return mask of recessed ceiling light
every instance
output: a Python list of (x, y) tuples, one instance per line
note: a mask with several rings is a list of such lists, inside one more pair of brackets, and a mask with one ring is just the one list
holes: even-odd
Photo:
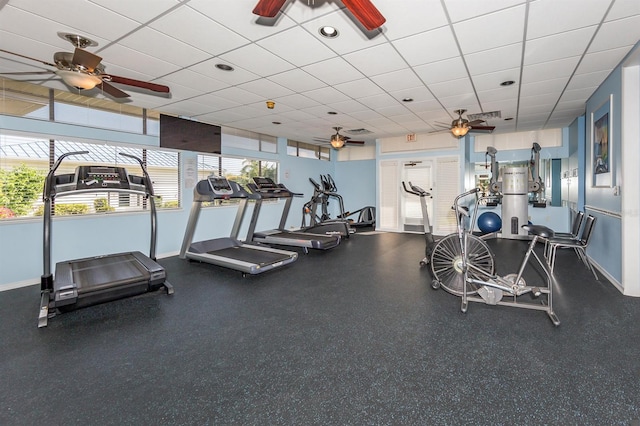
[(514, 120), (513, 119), (513, 117), (508, 117), (503, 120), (508, 121)]
[(324, 26), (319, 29), (319, 32), (323, 37), (328, 38), (333, 38), (338, 37), (339, 33), (337, 29), (331, 26)]
[(403, 98), (402, 101), (405, 102), (413, 102), (413, 98)]
[(516, 82), (512, 80), (506, 80), (508, 81), (504, 81), (499, 84), (502, 86), (509, 86), (514, 84)]
[(337, 115), (338, 113), (334, 111), (330, 111), (328, 112), (327, 113), (327, 114), (332, 115)]
[(226, 64), (223, 64), (219, 63), (221, 64), (216, 64), (215, 67), (221, 70), (226, 71), (232, 71), (235, 69), (231, 66)]
[(272, 124), (277, 125), (283, 124), (281, 122), (277, 121), (273, 121)]

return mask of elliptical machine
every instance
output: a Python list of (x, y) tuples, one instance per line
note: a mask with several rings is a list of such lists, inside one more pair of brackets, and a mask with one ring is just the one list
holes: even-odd
[(419, 186), (414, 185), (410, 182), (408, 182), (410, 188), (409, 190), (403, 180), (402, 185), (405, 192), (415, 195), (420, 197), (420, 203), (423, 217), (423, 221), (425, 241), (425, 257), (420, 262), (420, 266), (423, 267), (430, 263), (431, 255), (436, 243), (432, 233), (432, 227), (430, 224), (427, 206), (426, 202), (426, 198), (431, 196), (431, 194), (427, 192)]

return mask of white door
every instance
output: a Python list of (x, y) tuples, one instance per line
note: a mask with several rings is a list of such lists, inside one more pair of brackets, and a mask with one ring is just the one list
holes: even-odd
[[(402, 231), (424, 233), (424, 217), (420, 197), (403, 191), (401, 201)], [(417, 160), (415, 161), (404, 161), (402, 167), (402, 180), (409, 186), (409, 182), (414, 185), (419, 187), (431, 194), (433, 190), (432, 185), (432, 160)], [(427, 208), (428, 220), (433, 226), (433, 195), (424, 198)]]

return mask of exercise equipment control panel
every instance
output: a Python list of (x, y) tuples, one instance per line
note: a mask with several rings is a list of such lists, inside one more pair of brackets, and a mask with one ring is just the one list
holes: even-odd
[(77, 167), (75, 173), (56, 175), (55, 182), (55, 193), (78, 191), (117, 191), (117, 190), (145, 192), (144, 178), (140, 176), (130, 175), (124, 167), (110, 166), (83, 165)]

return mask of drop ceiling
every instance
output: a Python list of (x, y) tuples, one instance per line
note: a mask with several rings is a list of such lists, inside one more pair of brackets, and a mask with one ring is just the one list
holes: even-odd
[[(413, 133), (436, 132), (457, 116), (452, 111), (463, 108), (472, 113), (500, 111), (500, 116), (486, 121), (500, 133), (565, 127), (584, 112), (586, 100), (640, 39), (640, 4), (639, 0), (371, 0), (387, 20), (381, 28), (367, 32), (338, 0), (288, 0), (275, 19), (261, 18), (251, 13), (258, 0), (85, 0), (0, 0), (0, 48), (51, 63), (56, 51), (73, 51), (71, 44), (57, 36), (58, 31), (82, 35), (99, 43), (86, 49), (102, 57), (107, 73), (170, 86), (171, 96), (156, 95), (121, 85), (132, 97), (120, 102), (216, 124), (309, 142), (331, 135), (334, 126), (340, 126), (348, 136), (350, 129), (365, 129), (371, 132), (356, 138), (368, 141)], [(0, 53), (0, 73), (51, 70), (38, 62)], [(55, 75), (10, 75), (11, 78), (67, 91), (77, 90), (64, 85)], [(318, 33), (326, 24), (337, 28), (340, 37), (327, 40)], [(110, 98), (94, 88), (82, 94), (97, 98)], [(235, 69), (231, 72), (220, 70), (215, 64), (228, 64)], [(276, 101), (275, 109), (266, 108), (266, 100)], [(511, 86), (500, 86), (500, 82), (515, 81)]]

